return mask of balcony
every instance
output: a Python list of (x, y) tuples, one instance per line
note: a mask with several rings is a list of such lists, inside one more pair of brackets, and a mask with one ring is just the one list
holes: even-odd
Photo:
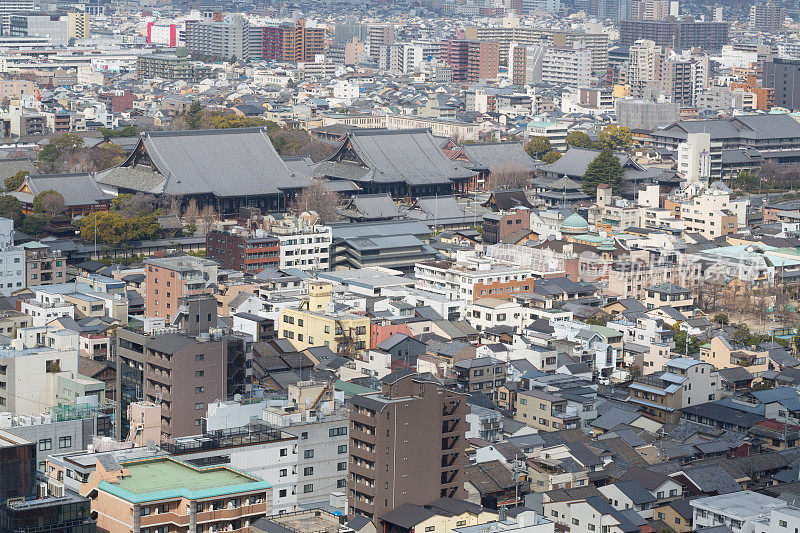
[(457, 430), (458, 426), (459, 426), (460, 418), (450, 420), (446, 420), (442, 422), (442, 433), (444, 434), (451, 433)]
[(248, 505), (242, 505), (238, 507), (226, 508), (205, 511), (197, 513), (197, 523), (211, 522), (223, 520), (233, 520), (252, 515), (264, 515), (267, 511), (267, 502)]
[(441, 466), (444, 468), (452, 467), (456, 462), (460, 454), (456, 452), (457, 453), (451, 453), (443, 454), (441, 458)]
[(455, 449), (457, 444), (459, 444), (460, 438), (459, 436), (449, 436), (451, 437), (446, 437), (442, 439), (442, 451), (446, 451)]
[(140, 523), (141, 527), (157, 527), (168, 524), (172, 524), (179, 526), (188, 527), (190, 520), (190, 515), (182, 515), (172, 512), (165, 513), (153, 514), (140, 517)]

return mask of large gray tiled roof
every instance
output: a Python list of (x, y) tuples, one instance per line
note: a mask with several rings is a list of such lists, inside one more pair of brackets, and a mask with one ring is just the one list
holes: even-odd
[(54, 190), (63, 196), (66, 206), (92, 205), (100, 201), (111, 200), (111, 196), (103, 192), (90, 174), (55, 174), (53, 175), (43, 175), (27, 176), (26, 181), (33, 195), (49, 190)]
[[(141, 144), (156, 168), (166, 179), (161, 192), (168, 194), (212, 194), (221, 197), (279, 194), (282, 190), (302, 188), (309, 182), (307, 177), (289, 169), (274, 148), (264, 128), (241, 128), (237, 129), (172, 132), (149, 132), (142, 137)], [(122, 166), (129, 166), (136, 156), (135, 152)]]
[(484, 143), (480, 144), (464, 145), (463, 152), (472, 164), (485, 168), (493, 172), (518, 170), (525, 171), (534, 171), (538, 166), (537, 162), (528, 156), (520, 143)]
[(353, 130), (348, 135), (348, 144), (371, 173), (363, 178), (378, 183), (404, 182), (410, 185), (424, 185), (447, 184), (452, 180), (472, 177), (474, 173), (456, 164), (447, 158), (439, 147), (437, 142), (427, 130)]

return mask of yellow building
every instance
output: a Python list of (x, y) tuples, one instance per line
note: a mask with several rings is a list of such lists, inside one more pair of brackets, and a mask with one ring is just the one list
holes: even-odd
[(744, 349), (734, 349), (727, 340), (720, 336), (716, 336), (710, 342), (705, 344), (700, 347), (700, 359), (704, 362), (710, 363), (717, 369), (731, 368), (738, 366), (746, 367), (753, 376), (758, 377), (764, 372), (769, 370), (769, 353), (766, 351), (756, 351)]
[(534, 428), (545, 431), (556, 431), (567, 429), (577, 428), (580, 420), (577, 410), (568, 409), (566, 399), (538, 390), (518, 391), (516, 396), (515, 413), (514, 419)]
[(87, 13), (78, 11), (68, 12), (68, 37), (77, 39), (90, 38), (91, 34), (89, 26), (89, 21), (90, 17)]
[(362, 351), (370, 348), (369, 344), (370, 322), (369, 318), (349, 312), (334, 312), (332, 301), (332, 285), (327, 282), (315, 281), (309, 284), (309, 296), (297, 309), (286, 308), (281, 311), (278, 326), (278, 334), (280, 338), (288, 339), (298, 351), (315, 346), (326, 346), (339, 355), (354, 359)]

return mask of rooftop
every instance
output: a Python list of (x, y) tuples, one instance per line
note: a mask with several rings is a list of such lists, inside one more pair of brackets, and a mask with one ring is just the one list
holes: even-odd
[(132, 503), (138, 503), (167, 498), (183, 497), (189, 499), (205, 498), (234, 493), (269, 489), (273, 485), (226, 467), (198, 468), (171, 458), (155, 458), (121, 464), (129, 471), (129, 475), (120, 478), (117, 482), (111, 483), (105, 481), (101, 482), (99, 488)]

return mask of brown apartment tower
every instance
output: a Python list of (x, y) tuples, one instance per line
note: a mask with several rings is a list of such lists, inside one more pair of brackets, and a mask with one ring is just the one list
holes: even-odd
[(382, 379), (382, 392), (353, 396), (350, 412), (350, 428), (348, 502), (351, 515), (362, 515), (376, 523), (381, 516), (406, 503), (421, 505), (430, 504), (441, 497), (462, 498), (466, 495), (464, 487), (465, 448), (466, 416), (467, 412), (466, 395), (443, 387), (435, 378), (408, 370), (398, 370)]

